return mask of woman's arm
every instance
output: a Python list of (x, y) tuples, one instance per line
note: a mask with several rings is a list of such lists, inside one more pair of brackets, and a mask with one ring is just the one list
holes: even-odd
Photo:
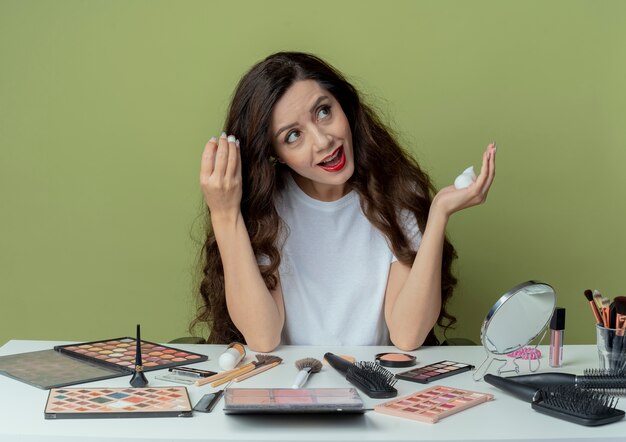
[(495, 175), (495, 146), (491, 144), (484, 153), (481, 172), (474, 183), (465, 189), (455, 189), (453, 185), (442, 189), (433, 199), (428, 218), (415, 259), (411, 267), (396, 261), (391, 265), (385, 298), (385, 319), (390, 332), (390, 337), (394, 345), (403, 350), (413, 350), (421, 345), (434, 325), (440, 313), (441, 305), (441, 275), (443, 246), (448, 219), (455, 212), (484, 202)]
[(241, 161), (238, 143), (233, 136), (227, 138), (223, 133), (218, 142), (214, 137), (207, 143), (202, 158), (200, 180), (202, 190), (211, 214), (211, 221), (223, 265), (227, 308), (233, 322), (245, 338), (249, 347), (255, 351), (266, 352), (273, 350), (279, 343), (284, 321), (284, 309), (280, 284), (273, 291), (269, 291), (261, 275), (240, 208), (242, 194)]

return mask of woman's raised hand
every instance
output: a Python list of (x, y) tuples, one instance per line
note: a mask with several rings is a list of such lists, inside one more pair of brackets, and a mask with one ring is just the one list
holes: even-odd
[(242, 193), (241, 162), (239, 147), (239, 142), (234, 135), (227, 136), (223, 132), (219, 139), (213, 137), (207, 142), (202, 156), (200, 176), (200, 185), (212, 217), (226, 217), (234, 219), (239, 215)]
[(481, 171), (475, 181), (466, 188), (461, 189), (457, 189), (452, 185), (444, 188), (439, 191), (433, 200), (431, 207), (431, 212), (434, 210), (441, 210), (447, 217), (463, 209), (484, 203), (495, 176), (495, 164), (496, 148), (495, 143), (489, 144), (483, 155)]

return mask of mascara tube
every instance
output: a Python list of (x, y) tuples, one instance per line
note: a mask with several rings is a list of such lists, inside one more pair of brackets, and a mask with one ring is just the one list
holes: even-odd
[(565, 308), (557, 307), (554, 311), (550, 323), (550, 343), (549, 366), (556, 368), (561, 367), (563, 356), (563, 343), (565, 323)]

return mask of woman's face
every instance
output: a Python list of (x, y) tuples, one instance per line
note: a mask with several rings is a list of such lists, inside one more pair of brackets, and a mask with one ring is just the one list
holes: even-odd
[(354, 160), (351, 130), (347, 119), (338, 101), (314, 80), (302, 80), (294, 83), (278, 101), (273, 109), (271, 127), (273, 144), (277, 157), (293, 171), (295, 181), (306, 194), (313, 198), (324, 201), (332, 201), (340, 198), (348, 192), (346, 183), (354, 172)]

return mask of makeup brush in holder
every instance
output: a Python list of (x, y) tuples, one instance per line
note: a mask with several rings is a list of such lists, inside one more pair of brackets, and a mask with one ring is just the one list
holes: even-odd
[(143, 371), (141, 352), (140, 324), (137, 324), (136, 335), (136, 359), (134, 371), (132, 377), (129, 384), (133, 387), (139, 388), (144, 387), (148, 385), (148, 381)]
[(317, 373), (321, 370), (322, 364), (319, 360), (310, 357), (295, 361), (295, 366), (299, 371), (296, 377), (292, 386), (292, 389), (298, 389), (303, 387), (307, 380), (310, 374)]

